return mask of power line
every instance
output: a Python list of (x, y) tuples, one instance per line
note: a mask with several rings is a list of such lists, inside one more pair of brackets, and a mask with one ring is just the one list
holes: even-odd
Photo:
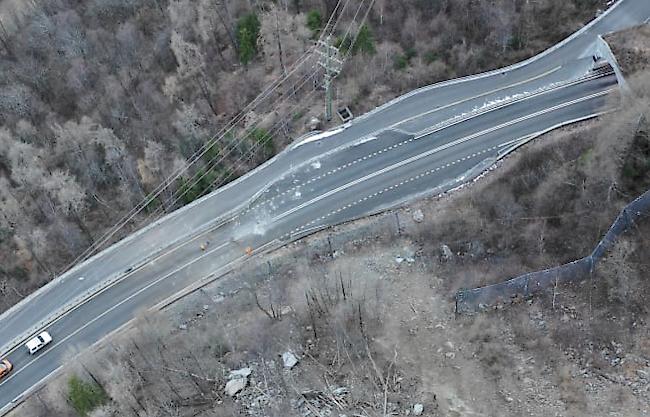
[[(207, 167), (203, 173), (198, 172), (189, 180), (193, 182), (188, 186), (179, 194), (178, 190), (172, 195), (168, 201), (168, 205), (172, 207), (207, 175), (211, 170), (228, 157), (233, 150), (236, 149), (239, 144), (244, 143), (245, 140), (250, 137), (254, 128), (249, 128), (240, 138), (236, 143), (232, 145), (226, 154), (219, 153), (213, 157), (206, 163)], [(279, 124), (285, 120), (280, 118), (280, 121), (276, 122), (273, 127), (275, 129), (271, 132), (267, 132), (267, 136), (271, 137), (283, 126)], [(318, 74), (314, 73), (311, 75), (304, 78), (302, 82), (298, 87), (299, 89)], [(300, 103), (297, 103), (293, 108), (299, 107)], [(281, 101), (286, 102), (290, 96)], [(242, 156), (245, 156), (252, 151), (248, 151), (248, 152)], [(170, 205), (169, 200), (173, 199)], [(315, 91), (314, 86), (311, 91)]]
[[(287, 73), (273, 82), (261, 93), (246, 106), (214, 135), (198, 150), (193, 154), (185, 164), (165, 179), (139, 203), (124, 216), (98, 240), (91, 245), (82, 253), (66, 266), (66, 270), (75, 264), (90, 257), (93, 253), (105, 244), (118, 232), (136, 216), (140, 213), (193, 165), (198, 161), (214, 146), (235, 128), (256, 106), (260, 105), (307, 62), (315, 56), (316, 46), (312, 46), (300, 56)], [(319, 37), (320, 42), (325, 36), (331, 36), (338, 26), (351, 0), (346, 0), (339, 12), (342, 0), (339, 0)], [(354, 22), (365, 0), (362, 0), (360, 5), (356, 12), (352, 22)], [(277, 100), (271, 104), (273, 111), (277, 106)], [(224, 158), (230, 155), (234, 146)], [(349, 26), (346, 31), (346, 37), (350, 30)], [(365, 15), (364, 21), (368, 14), (370, 7)], [(315, 72), (310, 78), (316, 76)], [(314, 88), (309, 94), (313, 94)], [(148, 215), (147, 220), (152, 217)], [(178, 198), (173, 201), (178, 202)]]
[[(227, 155), (225, 155), (212, 165), (212, 163), (216, 157), (208, 162), (208, 167), (190, 186), (185, 189), (181, 195), (176, 197), (172, 205), (174, 205), (195, 186), (217, 165), (224, 160)], [(333, 75), (328, 74), (329, 77), (334, 78), (340, 71), (344, 62), (333, 57), (332, 58), (332, 53), (328, 51), (327, 56), (329, 61), (334, 61), (337, 65), (332, 71)], [(247, 161), (253, 156), (256, 149), (260, 147), (260, 145), (256, 144), (253, 149), (248, 151), (248, 153), (240, 156), (236, 163), (240, 162), (245, 156), (250, 155), (247, 160)], [(355, 22), (366, 0), (362, 0), (354, 15), (352, 21)], [(374, 0), (372, 0), (363, 17), (361, 25), (366, 21), (368, 15), (374, 4)], [(350, 52), (357, 40), (359, 31), (357, 32), (351, 43), (350, 47), (346, 52), (345, 57), (349, 56)], [(327, 35), (328, 41), (326, 44), (328, 48), (334, 48), (334, 53), (338, 54), (338, 49), (330, 45), (329, 39), (332, 35)], [(265, 145), (270, 139), (271, 140), (275, 132), (269, 132), (264, 142)], [(212, 189), (215, 183), (221, 179), (219, 178), (215, 178), (207, 189)], [(234, 147), (241, 143), (245, 138), (250, 137), (250, 133), (241, 138)], [(236, 170), (233, 170), (221, 184), (225, 183), (225, 181), (233, 176)], [(352, 24), (351, 22), (346, 31), (344, 38), (349, 35)], [(330, 71), (329, 66), (331, 62), (329, 62), (325, 65), (326, 73)], [(315, 90), (315, 88), (313, 88), (308, 95), (311, 96)], [(280, 124), (282, 119), (274, 124), (276, 125)], [(349, 0), (345, 4), (344, 8), (348, 6)], [(313, 74), (308, 78), (313, 78), (315, 74)], [(278, 126), (277, 131), (283, 126)], [(337, 22), (341, 20), (338, 18)], [(294, 108), (298, 106), (295, 104)], [(337, 6), (340, 4), (340, 0)]]
[[(163, 206), (174, 207), (179, 200), (188, 193), (220, 163), (229, 156), (232, 151), (249, 136), (254, 128), (249, 128), (249, 132), (242, 137), (236, 144), (232, 146), (230, 150), (226, 155), (222, 155), (222, 152), (214, 156), (211, 160), (207, 162), (207, 167), (203, 172), (199, 171), (189, 180), (191, 183), (188, 187), (187, 183), (179, 196), (178, 189), (168, 200), (168, 202), (173, 199), (171, 205), (168, 203)], [(326, 91), (328, 88), (331, 92), (331, 80), (340, 72), (343, 62), (332, 56), (333, 54), (329, 48), (334, 49), (334, 53), (338, 55), (338, 49), (330, 45), (331, 34), (325, 34), (332, 31), (327, 31), (321, 32), (321, 38), (326, 36), (329, 47), (327, 53), (328, 59), (327, 64), (323, 65), (326, 71)], [(351, 23), (347, 28), (345, 36), (349, 36), (350, 30), (366, 0), (362, 0), (354, 15)], [(343, 7), (341, 13), (337, 19), (332, 30), (336, 27), (341, 20), (341, 16), (343, 16), (343, 12), (349, 3), (349, 0), (347, 0)], [(339, 1), (326, 26), (326, 28), (329, 26), (341, 3), (341, 0)], [(363, 18), (364, 22), (372, 6), (372, 2)], [(212, 188), (213, 184), (220, 179), (216, 178), (207, 189)], [(331, 100), (328, 104), (330, 111), (330, 119), (331, 117)], [(273, 137), (273, 133), (267, 135), (267, 140)], [(313, 79), (316, 74), (314, 73), (307, 79)], [(228, 178), (232, 177), (235, 171), (228, 175)], [(240, 157), (239, 161), (247, 155), (245, 154)], [(323, 45), (323, 41), (319, 41), (319, 45)], [(152, 214), (154, 215), (158, 214), (158, 210)], [(336, 65), (336, 68), (332, 68), (332, 65)], [(327, 97), (331, 97), (330, 93)], [(285, 98), (282, 102), (286, 102)], [(252, 153), (249, 149), (248, 153)], [(219, 159), (215, 162), (218, 157)]]
[[(338, 10), (343, 0), (339, 0), (326, 25), (325, 30), (321, 32), (320, 38), (323, 38), (328, 32), (331, 33), (338, 25), (345, 10), (349, 4), (349, 0), (346, 1), (336, 19), (335, 21), (333, 16), (337, 15)], [(214, 161), (214, 158), (207, 163), (209, 167), (208, 167), (203, 174), (182, 192), (185, 194), (191, 190), (203, 177), (209, 173), (212, 168), (209, 165)], [(175, 198), (173, 203), (171, 205), (167, 204), (162, 204), (163, 208), (168, 207), (174, 207), (176, 202), (180, 199)], [(215, 164), (217, 164), (231, 154), (229, 152)], [(200, 156), (201, 157), (213, 146), (211, 145), (207, 147), (206, 152), (202, 152)], [(243, 138), (236, 145), (231, 148), (231, 151), (235, 149), (238, 144), (242, 142)], [(289, 73), (282, 81), (285, 81), (293, 73)], [(311, 48), (309, 52), (312, 56), (315, 48)], [(277, 106), (277, 100), (272, 107), (273, 111)], [(167, 201), (171, 200), (177, 192), (175, 192)], [(295, 82), (291, 89), (295, 91)], [(158, 209), (152, 214), (154, 215), (158, 214)], [(189, 180), (191, 181), (198, 174), (196, 174)], [(145, 221), (147, 221), (151, 216), (150, 214)], [(225, 134), (229, 133), (231, 129), (229, 129)], [(309, 78), (313, 78), (313, 76), (309, 76)], [(331, 23), (334, 19), (334, 24)], [(327, 30), (329, 26), (331, 29)], [(298, 67), (295, 68), (297, 71)]]
[[(264, 146), (272, 137), (272, 135), (268, 135), (264, 141), (265, 142), (258, 143), (254, 146), (253, 151), (260, 147)], [(226, 183), (234, 175), (235, 171), (232, 171), (227, 177), (221, 180), (220, 186)], [(316, 89), (314, 89), (308, 93), (306, 97), (308, 100), (312, 96)], [(248, 162), (254, 155), (254, 153), (249, 153), (247, 159), (243, 162)], [(217, 179), (211, 183), (210, 188), (213, 188), (219, 179)], [(298, 106), (296, 105), (294, 108)], [(241, 161), (241, 159), (237, 162)]]
[(145, 208), (167, 188), (204, 155), (213, 145), (224, 137), (235, 126), (245, 119), (246, 115), (256, 106), (278, 89), (280, 85), (292, 75), (313, 56), (314, 47), (312, 46), (299, 58), (285, 75), (272, 83), (218, 132), (209, 139), (200, 149), (196, 151), (184, 165), (166, 178), (139, 203), (117, 222), (113, 227), (68, 265), (66, 270), (83, 259), (87, 259), (97, 248), (104, 244)]
[[(234, 144), (229, 145), (230, 148), (225, 155), (222, 151), (207, 162), (207, 168), (204, 168), (203, 172), (199, 171), (189, 179), (190, 185), (186, 183), (184, 188), (179, 195), (179, 190), (173, 193), (164, 206), (174, 207), (178, 201), (182, 198), (204, 179), (216, 166), (224, 160), (242, 143), (251, 136), (251, 132), (255, 127), (247, 129), (249, 131)], [(247, 161), (251, 159), (255, 151), (260, 147), (258, 143), (254, 147), (245, 154), (241, 155), (235, 163), (241, 162), (245, 157)], [(282, 118), (273, 126), (278, 126), (275, 131), (267, 132), (264, 144), (266, 144), (284, 124)], [(314, 79), (317, 73), (312, 73), (311, 75), (303, 76), (302, 83), (298, 88), (300, 88), (310, 79)], [(354, 15), (352, 22), (356, 21), (365, 0), (362, 0)], [(208, 189), (212, 189), (215, 183), (220, 180), (222, 184), (226, 181), (222, 179), (223, 175), (213, 180)], [(236, 173), (236, 168), (226, 176), (226, 180), (230, 178)], [(335, 61), (339, 64), (335, 76), (338, 74), (343, 63), (338, 60)], [(372, 4), (365, 13), (364, 22), (372, 5)], [(157, 210), (145, 220), (153, 216), (159, 214)], [(311, 96), (315, 90), (315, 86), (308, 95)], [(288, 97), (282, 100), (282, 104), (287, 101)], [(344, 10), (349, 2), (349, 0), (344, 4)], [(346, 37), (350, 31), (350, 26), (346, 32)], [(291, 89), (295, 89), (295, 82)], [(337, 24), (341, 20), (337, 18)], [(254, 125), (256, 126), (260, 123), (259, 121)], [(338, 2), (337, 7), (342, 3)], [(298, 104), (293, 107), (294, 108), (298, 107)], [(169, 203), (172, 199), (173, 201)]]
[(200, 149), (196, 151), (184, 165), (166, 178), (139, 203), (124, 216), (97, 241), (96, 241), (64, 268), (67, 270), (75, 264), (88, 258), (97, 249), (107, 242), (123, 227), (127, 224), (154, 200), (167, 188), (204, 155), (213, 145), (224, 137), (235, 126), (242, 121), (249, 112), (257, 105), (272, 94), (284, 81), (294, 73), (309, 59), (313, 56), (313, 52), (314, 47), (311, 48), (305, 52), (287, 73), (284, 77), (278, 79), (271, 84), (242, 110), (228, 123), (217, 133), (210, 138)]

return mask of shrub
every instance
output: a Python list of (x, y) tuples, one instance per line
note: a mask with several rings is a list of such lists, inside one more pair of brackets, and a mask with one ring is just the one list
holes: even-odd
[(108, 396), (98, 384), (84, 381), (79, 378), (74, 374), (68, 381), (68, 399), (71, 405), (77, 412), (80, 416), (85, 417), (96, 408), (105, 404), (108, 400)]
[(405, 69), (408, 65), (408, 61), (405, 55), (398, 55), (394, 57), (394, 68), (398, 70), (400, 70)]
[(636, 132), (631, 145), (623, 161), (621, 170), (622, 182), (626, 190), (635, 194), (639, 194), (646, 190), (650, 180), (650, 137), (643, 123)]
[(413, 48), (408, 48), (403, 55), (399, 55), (394, 58), (394, 67), (399, 70), (405, 69), (410, 63), (411, 59), (417, 55), (417, 51)]
[(253, 128), (249, 133), (249, 137), (255, 142), (259, 144), (262, 148), (263, 153), (267, 156), (272, 156), (275, 152), (275, 147), (272, 138), (272, 136), (267, 130), (259, 128)]
[(162, 199), (159, 197), (157, 197), (148, 202), (145, 208), (146, 213), (152, 213), (156, 212), (156, 210), (162, 206)]
[(440, 58), (437, 52), (433, 51), (429, 51), (425, 53), (424, 58), (424, 59), (427, 64), (431, 64)]
[(345, 38), (338, 37), (334, 45), (339, 49), (341, 53), (346, 53), (352, 47), (351, 53), (354, 54), (361, 53), (371, 55), (376, 54), (375, 42), (373, 34), (367, 26), (363, 25), (358, 32), (356, 42), (352, 46), (352, 39), (346, 36)]
[(241, 62), (246, 65), (254, 58), (257, 53), (257, 40), (259, 36), (260, 26), (261, 26), (258, 18), (255, 13), (249, 13), (242, 17), (238, 20), (236, 33), (239, 50), (239, 57)]
[(334, 46), (339, 49), (339, 51), (343, 54), (347, 53), (347, 52), (350, 48), (352, 42), (350, 38), (348, 37), (343, 38), (341, 37), (337, 37), (336, 42), (335, 40)]
[(513, 50), (518, 51), (524, 49), (526, 46), (524, 39), (521, 36), (517, 35), (513, 35), (508, 41), (508, 47)]
[(178, 192), (181, 197), (183, 204), (188, 204), (210, 192), (213, 188), (220, 185), (217, 180), (221, 179), (222, 180), (228, 177), (228, 175), (223, 175), (220, 170), (218, 170), (216, 166), (199, 169), (193, 177), (187, 178), (181, 177), (178, 181)]
[(374, 36), (367, 25), (363, 25), (360, 29), (357, 35), (357, 39), (352, 51), (355, 54), (360, 52), (361, 53), (370, 55), (374, 55), (376, 52)]
[(322, 26), (322, 17), (321, 13), (317, 10), (313, 10), (308, 12), (306, 25), (312, 32), (314, 37), (319, 32)]
[(0, 243), (7, 241), (13, 236), (14, 232), (14, 230), (9, 228), (4, 227), (0, 227)]
[(15, 280), (20, 281), (27, 281), (29, 278), (29, 274), (28, 270), (21, 266), (17, 266), (12, 270), (11, 275)]

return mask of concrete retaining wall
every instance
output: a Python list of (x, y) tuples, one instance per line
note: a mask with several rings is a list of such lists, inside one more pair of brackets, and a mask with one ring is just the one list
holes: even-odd
[(627, 83), (624, 77), (618, 62), (609, 45), (604, 39), (601, 35), (598, 35), (596, 45), (596, 49), (598, 56), (606, 60), (612, 67), (616, 75), (618, 83), (622, 92), (627, 95), (628, 95), (632, 92)]

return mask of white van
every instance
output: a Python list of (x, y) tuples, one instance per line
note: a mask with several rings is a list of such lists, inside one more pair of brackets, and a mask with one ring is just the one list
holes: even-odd
[(34, 354), (52, 341), (52, 336), (46, 331), (44, 331), (38, 335), (27, 342), (25, 346), (28, 350), (30, 354)]

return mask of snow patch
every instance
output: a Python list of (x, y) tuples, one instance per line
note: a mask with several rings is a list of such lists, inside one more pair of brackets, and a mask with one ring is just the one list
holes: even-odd
[(526, 91), (519, 93), (502, 97), (484, 102), (481, 106), (476, 106), (469, 111), (458, 114), (450, 118), (437, 123), (434, 125), (417, 133), (417, 137), (423, 137), (467, 119), (481, 114), (493, 109), (496, 109), (502, 106), (539, 94), (552, 90), (563, 85), (569, 85), (577, 80), (570, 80), (572, 81), (555, 82), (531, 91)]
[(355, 147), (359, 146), (366, 143), (377, 139), (377, 137), (375, 136), (366, 136), (355, 142), (354, 142), (352, 146)]
[(320, 140), (337, 134), (343, 132), (347, 126), (343, 126), (336, 129), (320, 133), (309, 137), (303, 140), (303, 141), (296, 145), (296, 147), (301, 146), (305, 144)]

